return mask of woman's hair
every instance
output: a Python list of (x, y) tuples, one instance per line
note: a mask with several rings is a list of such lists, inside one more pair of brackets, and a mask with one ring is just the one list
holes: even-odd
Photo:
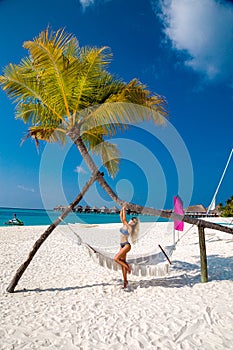
[(132, 217), (131, 219), (134, 223), (135, 224), (130, 224), (131, 228), (132, 228), (131, 231), (130, 235), (132, 243), (135, 244), (136, 244), (138, 238), (140, 222), (138, 218), (136, 217)]

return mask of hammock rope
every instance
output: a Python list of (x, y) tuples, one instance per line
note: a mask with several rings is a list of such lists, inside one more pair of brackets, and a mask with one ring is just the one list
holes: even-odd
[(175, 247), (177, 243), (191, 230), (195, 225), (196, 224), (191, 224), (193, 225), (189, 227), (181, 236), (182, 237), (179, 237), (175, 243)]

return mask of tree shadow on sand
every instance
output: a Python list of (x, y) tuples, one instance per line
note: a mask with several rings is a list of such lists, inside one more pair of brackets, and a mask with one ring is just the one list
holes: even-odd
[(54, 287), (42, 289), (41, 288), (27, 289), (25, 288), (20, 290), (16, 290), (15, 293), (20, 293), (37, 292), (41, 292), (39, 293), (46, 292), (57, 292), (61, 291), (65, 292), (77, 290), (83, 289), (87, 288), (98, 287), (112, 286), (114, 284), (108, 283), (96, 283), (94, 284), (89, 284), (81, 286), (70, 286), (62, 288), (63, 287)]
[(138, 288), (160, 287), (169, 288), (181, 288), (185, 286), (191, 286), (195, 284), (200, 282), (200, 269), (198, 265), (176, 260), (172, 262), (172, 266), (170, 274), (164, 277), (159, 277), (144, 279), (146, 278), (136, 281), (130, 281), (130, 286), (128, 287), (128, 291), (132, 291)]
[[(165, 277), (161, 278), (161, 277), (146, 279), (142, 279), (138, 281), (134, 281), (130, 282), (130, 286), (128, 287), (128, 291), (133, 291), (138, 288), (160, 287), (169, 288), (181, 288), (185, 286), (193, 287), (196, 284), (201, 283), (201, 272), (199, 264), (193, 264), (178, 260), (174, 260), (172, 263), (171, 273), (173, 276), (169, 275)], [(208, 271), (208, 282), (214, 281), (233, 280), (233, 257), (224, 257), (216, 255), (211, 255), (207, 257)]]
[[(169, 288), (181, 288), (186, 286), (191, 287), (196, 284), (201, 283), (201, 273), (199, 264), (192, 264), (184, 261), (174, 260), (171, 266), (171, 274), (164, 277), (148, 278), (139, 279), (134, 281), (130, 281), (128, 288), (125, 290), (128, 292), (132, 292), (138, 288), (160, 287)], [(233, 280), (233, 257), (224, 257), (216, 255), (211, 255), (207, 257), (208, 271), (208, 278), (209, 282), (214, 281)], [(41, 292), (54, 292), (61, 291), (66, 292), (74, 290), (78, 290), (87, 288), (100, 287), (104, 287), (113, 286), (115, 283), (96, 283), (94, 284), (88, 284), (80, 286), (70, 286), (62, 288), (62, 287), (40, 289), (42, 288), (28, 289), (23, 289), (15, 291), (15, 293)], [(118, 279), (116, 280), (119, 285), (122, 285), (122, 279)]]
[(209, 281), (222, 280), (233, 280), (233, 256), (231, 257), (225, 257), (217, 255), (211, 255), (207, 257), (208, 269)]

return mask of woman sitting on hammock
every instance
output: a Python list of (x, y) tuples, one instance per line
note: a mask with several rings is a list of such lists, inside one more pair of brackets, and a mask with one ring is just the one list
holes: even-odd
[(120, 236), (120, 250), (116, 255), (114, 258), (115, 262), (116, 262), (121, 265), (124, 282), (124, 284), (123, 288), (126, 288), (128, 283), (127, 278), (127, 273), (131, 273), (131, 269), (130, 265), (126, 262), (126, 257), (127, 253), (131, 250), (131, 246), (128, 240), (129, 235), (133, 244), (137, 243), (136, 242), (139, 230), (139, 222), (138, 218), (134, 217), (130, 218), (129, 223), (126, 218), (126, 208), (127, 207), (123, 206), (120, 212), (120, 217), (122, 224), (123, 222), (123, 226), (120, 230), (121, 235)]

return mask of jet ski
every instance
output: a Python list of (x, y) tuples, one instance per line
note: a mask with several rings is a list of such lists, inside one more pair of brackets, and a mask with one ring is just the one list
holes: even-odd
[(5, 225), (17, 225), (21, 226), (25, 224), (24, 223), (22, 220), (16, 219), (12, 219), (8, 220), (6, 223), (5, 221)]

